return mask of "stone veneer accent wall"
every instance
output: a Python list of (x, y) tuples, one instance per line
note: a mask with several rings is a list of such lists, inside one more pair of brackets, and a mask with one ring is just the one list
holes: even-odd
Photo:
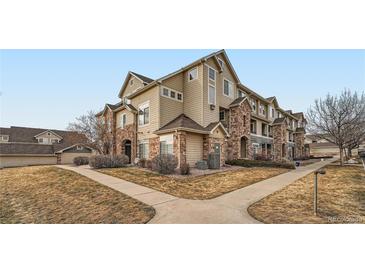
[(214, 152), (214, 144), (219, 143), (220, 145), (220, 164), (222, 167), (225, 163), (226, 153), (226, 148), (227, 144), (224, 138), (218, 138), (210, 137), (209, 135), (205, 135), (203, 138), (203, 160), (209, 161), (208, 160), (208, 155), (213, 152)]
[(178, 131), (173, 134), (173, 151), (178, 160), (178, 167), (180, 167), (182, 163), (183, 164), (186, 163), (186, 132), (182, 131)]
[(149, 138), (149, 155), (150, 159), (152, 159), (156, 156), (159, 155), (160, 151), (160, 141), (159, 137)]
[(273, 125), (273, 150), (274, 160), (279, 161), (283, 159), (282, 154), (282, 147), (284, 143), (285, 145), (284, 150), (285, 154), (284, 158), (287, 158), (287, 153), (286, 134), (286, 126), (284, 122), (283, 124), (281, 124)]
[(295, 156), (296, 158), (301, 157), (305, 157), (306, 155), (304, 145), (304, 132), (298, 132), (294, 133), (295, 151)]
[(112, 140), (112, 146), (109, 150), (109, 154), (114, 154), (116, 153), (115, 138), (114, 132), (115, 132), (115, 116), (113, 112), (109, 109), (107, 109), (107, 110), (104, 114), (103, 118), (105, 123), (108, 123), (108, 121), (111, 121), (111, 132), (108, 132), (107, 135), (106, 139), (111, 140)]
[(115, 153), (118, 154), (125, 154), (125, 147), (124, 145), (126, 140), (130, 140), (131, 142), (131, 162), (133, 163), (135, 158), (137, 157), (137, 147), (136, 128), (136, 124), (134, 123), (132, 124), (126, 125), (124, 129), (120, 128), (117, 128), (115, 132)]
[(230, 108), (229, 123), (229, 129), (230, 137), (228, 138), (227, 151), (228, 160), (239, 159), (241, 156), (241, 138), (246, 136), (246, 144), (247, 148), (246, 149), (248, 158), (252, 159), (252, 150), (250, 138), (250, 131), (251, 109), (247, 100), (243, 102), (242, 101), (241, 105)]

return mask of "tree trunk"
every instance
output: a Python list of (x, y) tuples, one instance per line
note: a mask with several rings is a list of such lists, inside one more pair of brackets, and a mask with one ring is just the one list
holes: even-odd
[(341, 166), (344, 166), (343, 152), (343, 148), (341, 147), (339, 147), (340, 151), (340, 158)]

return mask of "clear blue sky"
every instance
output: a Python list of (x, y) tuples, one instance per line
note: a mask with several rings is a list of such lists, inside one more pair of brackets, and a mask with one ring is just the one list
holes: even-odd
[[(100, 110), (106, 102), (117, 103), (119, 90), (128, 71), (134, 71), (152, 78), (161, 77), (215, 50), (1, 50), (0, 83), (0, 105), (1, 109), (0, 126), (12, 125), (62, 129), (67, 127), (68, 123), (89, 110)], [(227, 50), (228, 55), (242, 83), (265, 97), (276, 96), (282, 108), (305, 112), (315, 98), (321, 97), (328, 93), (339, 93), (344, 87), (359, 91), (365, 91), (365, 50)]]

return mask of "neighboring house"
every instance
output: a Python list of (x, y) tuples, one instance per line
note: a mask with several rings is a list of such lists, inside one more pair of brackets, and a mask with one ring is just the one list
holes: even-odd
[(9, 128), (0, 128), (0, 167), (6, 167), (49, 164), (65, 164), (72, 163), (74, 158), (78, 156), (90, 156), (94, 150), (86, 145), (87, 140), (85, 136), (76, 132), (58, 130), (40, 129), (36, 128), (18, 127), (13, 126)]
[(188, 163), (193, 167), (198, 160), (207, 160), (210, 153), (218, 153), (221, 166), (229, 159), (269, 157), (276, 160), (288, 159), (305, 156), (308, 152), (304, 145), (304, 138), (306, 122), (303, 113), (295, 113), (283, 110), (279, 105), (275, 97), (265, 98), (246, 87), (241, 83), (225, 51), (221, 50), (204, 57), (174, 72), (155, 80), (133, 72), (128, 73), (120, 90), (119, 94), (120, 102), (116, 104), (106, 104), (103, 110), (96, 115), (105, 121), (109, 127), (113, 140), (112, 154), (127, 154), (133, 163), (136, 159), (145, 158), (150, 159), (159, 154), (170, 153), (177, 157), (179, 164)]
[[(305, 142), (310, 148), (310, 155), (315, 157), (326, 156), (339, 156), (340, 152), (338, 146), (326, 140), (323, 136), (324, 135), (317, 136), (309, 134), (305, 136)], [(358, 153), (358, 149), (353, 149), (352, 151), (352, 155), (357, 155)], [(360, 145), (359, 150), (360, 150), (365, 148), (365, 142), (362, 142), (364, 143)]]

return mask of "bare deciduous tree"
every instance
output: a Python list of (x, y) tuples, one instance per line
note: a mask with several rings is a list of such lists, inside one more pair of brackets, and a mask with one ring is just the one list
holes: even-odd
[(338, 96), (334, 96), (329, 94), (323, 99), (315, 100), (314, 105), (310, 107), (307, 114), (308, 120), (308, 126), (309, 132), (338, 146), (340, 152), (341, 166), (344, 162), (344, 158), (343, 156), (344, 150), (351, 142), (354, 132), (358, 133), (365, 130), (363, 130), (365, 119), (365, 96), (363, 92), (360, 97), (356, 92), (353, 93), (349, 90), (345, 90)]
[(85, 134), (88, 139), (90, 144), (95, 148), (102, 154), (108, 154), (112, 151), (113, 139), (110, 133), (109, 123), (106, 123), (102, 117), (98, 118), (94, 111), (89, 111), (87, 114), (77, 117), (75, 122), (69, 123), (68, 130), (77, 131), (77, 132)]

